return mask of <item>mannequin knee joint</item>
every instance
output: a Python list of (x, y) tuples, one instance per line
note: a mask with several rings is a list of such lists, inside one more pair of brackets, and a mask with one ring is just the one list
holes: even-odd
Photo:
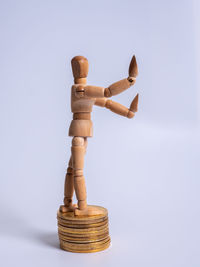
[(75, 146), (84, 146), (84, 138), (82, 137), (73, 137), (72, 141), (72, 145)]
[(83, 176), (83, 170), (74, 170), (74, 176), (76, 177)]

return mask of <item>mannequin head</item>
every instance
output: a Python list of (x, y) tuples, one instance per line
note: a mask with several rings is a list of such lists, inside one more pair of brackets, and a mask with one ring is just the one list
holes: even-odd
[(73, 74), (75, 83), (82, 83), (79, 81), (82, 81), (84, 83), (83, 81), (86, 81), (86, 78), (88, 74), (88, 70), (89, 66), (88, 61), (85, 57), (81, 56), (76, 56), (71, 60), (72, 70)]

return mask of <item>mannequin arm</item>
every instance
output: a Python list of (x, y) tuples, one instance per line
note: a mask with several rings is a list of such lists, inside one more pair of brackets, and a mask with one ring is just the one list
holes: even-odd
[(128, 78), (120, 80), (120, 81), (114, 83), (107, 88), (106, 87), (104, 96), (109, 97), (122, 93), (124, 91), (129, 88), (133, 85), (135, 84), (136, 78), (132, 77), (128, 77)]
[(118, 103), (108, 99), (104, 97), (105, 98), (97, 98), (95, 102), (95, 105), (102, 107), (105, 107), (115, 113), (125, 117), (130, 118), (134, 117), (135, 114), (133, 113), (137, 111), (138, 101), (138, 95), (137, 95), (132, 102), (130, 107), (129, 109), (122, 105)]
[(138, 74), (138, 71), (137, 64), (135, 56), (133, 56), (129, 66), (128, 77), (112, 84), (107, 88), (89, 85), (79, 85), (76, 89), (76, 96), (79, 97), (97, 98), (110, 97), (121, 93), (127, 89), (131, 86), (135, 84), (136, 78)]
[(127, 89), (135, 83), (136, 79), (137, 78), (131, 77), (126, 78), (128, 79), (124, 79), (112, 84), (107, 88), (97, 86), (87, 85), (85, 86), (81, 85), (76, 88), (76, 93), (77, 97), (83, 97), (96, 98), (111, 97), (111, 96), (119, 94)]

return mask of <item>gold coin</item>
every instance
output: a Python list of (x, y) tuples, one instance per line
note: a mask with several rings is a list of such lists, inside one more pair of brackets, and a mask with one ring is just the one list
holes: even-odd
[(80, 229), (68, 227), (58, 224), (58, 230), (64, 232), (64, 233), (79, 234), (94, 234), (99, 232), (103, 232), (108, 229), (108, 223), (106, 224), (105, 225), (92, 228), (93, 227), (87, 228), (82, 228), (84, 229), (80, 228)]
[(82, 229), (90, 228), (94, 228), (102, 226), (108, 224), (108, 220), (104, 220), (106, 221), (96, 223), (84, 224), (76, 224), (72, 223), (74, 224), (64, 222), (62, 221), (58, 221), (58, 224), (65, 226), (63, 227), (74, 228), (78, 228), (76, 229), (84, 228)]
[(66, 233), (58, 231), (58, 235), (62, 235), (67, 237), (76, 238), (92, 238), (90, 239), (97, 237), (95, 236), (100, 236), (108, 234), (107, 235), (109, 234), (109, 230), (107, 228), (107, 230), (103, 232), (90, 234), (91, 233), (87, 234), (76, 234)]
[(98, 249), (105, 246), (108, 243), (110, 243), (110, 237), (107, 237), (107, 238), (101, 241), (88, 243), (74, 243), (66, 241), (60, 240), (60, 244), (62, 247), (62, 248), (66, 249), (70, 249), (76, 251), (93, 250)]
[(93, 228), (101, 226), (108, 224), (108, 220), (106, 220), (102, 222), (87, 224), (70, 224), (60, 220), (57, 222), (64, 227), (75, 228), (80, 229)]
[(72, 243), (79, 243), (77, 244), (97, 242), (103, 240), (109, 236), (108, 233), (105, 235), (95, 236), (94, 238), (88, 237), (90, 238), (86, 237), (78, 239), (77, 237), (75, 240), (73, 236), (73, 238), (60, 235), (59, 234), (59, 238), (60, 240)]
[(104, 246), (94, 249), (89, 250), (85, 250), (73, 249), (64, 247), (61, 245), (60, 244), (60, 248), (66, 251), (74, 253), (90, 253), (99, 252), (105, 250), (110, 246), (110, 242), (108, 243)]
[(79, 216), (77, 216), (74, 218), (73, 219), (61, 216), (58, 214), (57, 213), (57, 218), (60, 222), (60, 220), (65, 222), (73, 224), (73, 223), (76, 224), (85, 224), (101, 222), (109, 218), (108, 217), (107, 215), (105, 216), (98, 217), (94, 216), (85, 216), (84, 219), (79, 218)]
[(80, 244), (85, 243), (97, 242), (102, 241), (108, 237), (108, 232), (107, 234), (96, 236), (92, 238), (91, 237), (87, 237), (77, 238), (66, 236), (59, 234), (59, 239), (63, 241), (71, 242), (72, 243), (76, 243)]
[(61, 231), (58, 231), (58, 234), (61, 235), (74, 238), (80, 238), (89, 237), (87, 238), (91, 237), (92, 238), (96, 236), (106, 235), (107, 234), (108, 236), (109, 231), (107, 228), (106, 230), (98, 233), (92, 233), (94, 234), (89, 233), (88, 235), (88, 233), (84, 234), (85, 233), (81, 234), (77, 234), (65, 233)]
[(104, 230), (104, 231), (92, 233), (80, 233), (82, 234), (78, 233), (80, 234), (74, 233), (68, 233), (58, 230), (58, 234), (60, 234), (66, 236), (77, 238), (86, 237), (90, 237), (92, 238), (96, 236), (103, 235), (109, 233), (109, 229), (108, 228)]
[(69, 212), (63, 213), (59, 211), (57, 212), (57, 216), (65, 220), (76, 221), (76, 222), (81, 221), (83, 222), (88, 221), (88, 222), (90, 221), (97, 220), (101, 218), (107, 217), (108, 213), (107, 209), (104, 208), (104, 207), (92, 205), (88, 205), (88, 208), (92, 208), (96, 209), (99, 213), (98, 215), (92, 215), (78, 216), (74, 215), (74, 212)]
[(110, 241), (107, 242), (103, 244), (98, 246), (94, 246), (89, 248), (87, 247), (79, 248), (81, 247), (73, 247), (66, 245), (60, 244), (60, 248), (67, 251), (78, 253), (89, 253), (101, 251), (107, 249), (110, 245)]
[(98, 220), (92, 221), (84, 221), (83, 223), (80, 221), (76, 222), (76, 221), (63, 220), (63, 219), (57, 217), (58, 222), (63, 224), (72, 225), (80, 225), (84, 226), (84, 225), (86, 226), (92, 224), (103, 223), (107, 221), (108, 221), (108, 217), (103, 218)]
[(100, 241), (89, 242), (85, 243), (86, 242), (82, 243), (81, 240), (79, 243), (75, 243), (70, 241), (65, 241), (61, 239), (60, 238), (60, 243), (63, 243), (61, 244), (73, 247), (78, 247), (83, 248), (87, 247), (90, 248), (95, 246), (99, 246), (102, 245), (110, 240), (110, 238), (108, 235), (107, 237)]
[(99, 232), (92, 233), (88, 232), (90, 233), (77, 233), (79, 234), (75, 233), (67, 233), (59, 230), (58, 233), (59, 234), (60, 234), (73, 237), (85, 237), (83, 236), (88, 237), (92, 236), (91, 237), (98, 235), (107, 234), (105, 233), (109, 232), (109, 229), (108, 228), (106, 229), (105, 230), (98, 233)]
[(75, 253), (92, 253), (102, 251), (106, 249), (110, 246), (110, 242), (109, 242), (105, 244), (104, 245), (99, 247), (95, 249), (94, 248), (89, 250), (85, 249), (84, 250), (76, 249), (72, 249), (67, 247), (60, 244), (60, 248), (66, 251), (72, 252)]
[(85, 225), (93, 223), (98, 223), (103, 222), (109, 219), (108, 218), (107, 216), (105, 217), (94, 220), (77, 221), (73, 220), (68, 220), (61, 218), (57, 216), (57, 220), (60, 222), (66, 223), (68, 224)]

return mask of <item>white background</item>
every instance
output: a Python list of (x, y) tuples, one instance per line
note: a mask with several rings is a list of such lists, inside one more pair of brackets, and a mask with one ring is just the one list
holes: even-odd
[[(0, 117), (1, 121), (0, 156), (1, 168), (0, 191), (0, 258), (1, 266), (112, 266), (193, 267), (200, 266), (199, 246), (200, 238), (199, 178), (200, 174), (200, 92), (199, 94), (200, 42), (199, 26), (200, 6), (199, 1), (144, 1), (65, 1), (9, 1), (0, 1), (0, 27), (1, 31), (0, 54)], [(128, 106), (138, 91), (140, 95), (139, 111), (132, 121), (95, 106), (93, 114), (94, 136), (89, 141), (85, 164), (85, 173), (89, 203), (107, 207), (109, 212), (112, 247), (103, 252), (91, 254), (74, 254), (60, 250), (57, 235), (56, 212), (63, 199), (64, 178), (70, 151), (71, 138), (67, 136), (71, 118), (70, 105), (70, 89), (73, 82), (70, 63), (71, 58), (76, 55), (82, 55), (88, 58), (90, 64), (88, 83), (105, 87), (114, 82), (126, 77), (130, 59), (136, 53), (139, 69), (139, 76), (134, 87), (113, 99)]]

